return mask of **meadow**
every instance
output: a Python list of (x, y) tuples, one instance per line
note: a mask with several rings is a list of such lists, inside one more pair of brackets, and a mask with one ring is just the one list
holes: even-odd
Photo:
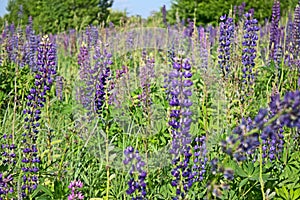
[(178, 21), (175, 25), (169, 25), (165, 19), (147, 26), (142, 20), (115, 26), (112, 22), (106, 26), (89, 26), (84, 30), (70, 30), (56, 34), (44, 34), (34, 31), (31, 17), (26, 28), (16, 24), (7, 24), (2, 28), (0, 38), (0, 154), (0, 200), (20, 199), (53, 200), (66, 199), (121, 200), (125, 199), (174, 200), (226, 199), (231, 200), (300, 200), (300, 141), (299, 137), (300, 119), (300, 1), (295, 9), (285, 16), (280, 16), (280, 0), (275, 0), (269, 22), (261, 24), (253, 17), (255, 10), (245, 10), (243, 6), (238, 6), (221, 16), (217, 26), (196, 26), (193, 20)]

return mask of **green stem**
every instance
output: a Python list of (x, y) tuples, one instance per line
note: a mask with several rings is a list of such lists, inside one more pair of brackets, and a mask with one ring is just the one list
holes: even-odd
[(243, 192), (242, 196), (241, 197), (247, 196), (245, 195), (249, 192), (250, 192), (253, 187), (255, 187), (258, 182), (257, 181), (245, 192)]
[(48, 152), (48, 163), (49, 167), (51, 165), (52, 157), (52, 150), (51, 137), (50, 122), (50, 113), (49, 115), (50, 100), (48, 96), (47, 95), (47, 100), (46, 113), (48, 124), (47, 142), (47, 147), (49, 151)]
[(106, 195), (106, 199), (109, 200), (109, 196), (110, 184), (110, 179), (109, 181), (110, 177), (110, 172), (108, 164), (108, 144), (107, 146), (108, 142), (108, 139), (106, 139), (106, 150), (107, 148), (106, 153), (106, 159), (107, 163), (106, 167), (107, 177), (107, 182)]
[(262, 161), (263, 163), (262, 150), (262, 144), (260, 144), (260, 163), (259, 161), (260, 168), (259, 177), (259, 181), (261, 186), (262, 198), (263, 200), (267, 200), (266, 199), (264, 191), (264, 183), (262, 174), (263, 172), (263, 165)]
[[(18, 71), (18, 67), (19, 66), (15, 65), (15, 70), (14, 87), (14, 102), (13, 113), (12, 130), (12, 144), (15, 144), (15, 125), (16, 117), (17, 101), (18, 100), (17, 93), (17, 83), (18, 73), (19, 75)], [(12, 149), (12, 153), (14, 153), (14, 149)]]
[(105, 108), (107, 112), (105, 125), (106, 139), (106, 165), (107, 181), (106, 196), (106, 200), (109, 200), (110, 181), (110, 174), (109, 157), (109, 123), (108, 123), (110, 116), (109, 110), (108, 105), (109, 107), (108, 100), (108, 95), (106, 94)]

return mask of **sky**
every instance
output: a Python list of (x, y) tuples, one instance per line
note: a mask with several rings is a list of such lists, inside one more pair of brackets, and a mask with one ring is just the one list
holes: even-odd
[[(122, 11), (126, 10), (129, 15), (140, 15), (144, 18), (150, 16), (152, 10), (153, 11), (158, 11), (161, 6), (166, 5), (166, 8), (169, 9), (171, 4), (171, 0), (114, 0), (113, 7), (111, 8)], [(0, 16), (2, 16), (6, 13), (7, 13), (5, 8), (6, 8), (8, 0), (0, 0)]]
[(125, 8), (129, 15), (140, 15), (144, 18), (150, 16), (152, 10), (153, 11), (159, 11), (159, 8), (163, 6), (164, 5), (166, 5), (166, 8), (169, 9), (171, 4), (171, 0), (114, 0), (114, 3), (112, 8), (115, 9), (123, 11)]

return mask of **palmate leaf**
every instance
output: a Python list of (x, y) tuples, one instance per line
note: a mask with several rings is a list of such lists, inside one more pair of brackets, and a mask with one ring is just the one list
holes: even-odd
[(278, 189), (279, 188), (275, 188), (276, 192), (276, 193), (280, 198), (278, 199), (291, 200), (298, 200), (300, 196), (300, 189), (298, 189), (295, 191), (292, 189), (288, 190), (284, 185), (283, 187)]
[(248, 174), (241, 168), (239, 167), (235, 169), (235, 173), (239, 176), (244, 177), (248, 177)]
[[(241, 177), (248, 178), (248, 180), (259, 181), (259, 169), (258, 165), (250, 161), (250, 162), (244, 163), (241, 165), (242, 166), (236, 165), (234, 169), (235, 170), (235, 174)], [(264, 181), (265, 181), (269, 180), (270, 174), (271, 173), (263, 173), (263, 175), (262, 176)]]
[(293, 197), (292, 195), (293, 200), (295, 200), (299, 199), (300, 195), (300, 188), (298, 189), (293, 192)]
[(245, 185), (246, 185), (249, 180), (250, 179), (246, 178), (242, 180), (239, 185), (239, 189), (240, 189)]
[(294, 188), (295, 189), (300, 187), (300, 168), (298, 158), (299, 160), (299, 153), (297, 152), (293, 153), (289, 157), (288, 154), (284, 153), (283, 156), (283, 160), (286, 164), (281, 173), (278, 178), (282, 181), (277, 185), (280, 187), (286, 186), (289, 190), (290, 189)]
[(221, 198), (223, 200), (229, 200), (227, 199), (234, 200), (239, 200), (239, 198), (235, 192), (236, 191), (230, 190), (225, 190), (224, 189), (223, 194)]
[[(46, 199), (44, 200), (48, 199), (52, 199), (53, 197), (53, 192), (52, 194), (51, 190), (44, 186), (39, 184), (37, 187), (37, 189), (32, 193), (31, 197), (34, 199)], [(39, 196), (38, 196), (40, 192), (44, 193), (43, 195)]]

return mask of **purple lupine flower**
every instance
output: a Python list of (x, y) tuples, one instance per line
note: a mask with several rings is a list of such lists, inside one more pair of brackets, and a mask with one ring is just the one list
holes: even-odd
[(70, 42), (70, 38), (69, 33), (68, 35), (65, 31), (62, 36), (63, 38), (63, 43), (65, 56), (69, 55), (68, 52), (69, 54)]
[(112, 54), (108, 53), (106, 49), (103, 50), (103, 53), (100, 52), (100, 48), (96, 47), (94, 58), (96, 62), (94, 69), (96, 74), (94, 75), (95, 81), (95, 87), (96, 85), (94, 101), (95, 106), (94, 108), (97, 114), (100, 114), (102, 111), (102, 107), (104, 103), (106, 94), (109, 95), (107, 86), (108, 80), (111, 74), (110, 67), (112, 64)]
[[(260, 137), (263, 143), (262, 149), (264, 153), (263, 158), (269, 157), (271, 161), (280, 156), (284, 144), (282, 130), (285, 126), (289, 128), (297, 127), (298, 129), (300, 126), (300, 93), (298, 90), (293, 92), (287, 92), (282, 100), (277, 93), (272, 95), (270, 104), (268, 109), (260, 109), (259, 113), (253, 120), (249, 118), (248, 120), (243, 119), (241, 124), (233, 130), (234, 135), (229, 136), (226, 140), (222, 142), (223, 151), (228, 154), (233, 156), (237, 161), (242, 161), (247, 159), (247, 155), (252, 154), (258, 149), (260, 144), (259, 137)], [(238, 143), (237, 147), (234, 146)]]
[(195, 138), (194, 155), (194, 162), (192, 170), (192, 178), (190, 182), (189, 181), (190, 185), (189, 185), (191, 188), (191, 184), (195, 182), (201, 182), (204, 178), (205, 172), (206, 174), (207, 161), (208, 161), (206, 145), (206, 140), (205, 142), (206, 137), (204, 136), (200, 137), (199, 139), (199, 137)]
[(126, 48), (130, 49), (134, 49), (134, 41), (135, 43), (134, 36), (134, 32), (133, 31), (129, 31), (127, 34), (126, 43)]
[[(15, 151), (16, 147), (12, 142), (12, 135), (3, 134), (3, 138), (6, 142), (1, 144), (0, 149), (1, 157), (0, 161), (2, 161), (2, 165), (9, 167), (13, 167), (16, 163), (16, 156)], [(14, 185), (16, 184), (14, 181), (13, 174), (9, 174), (8, 171), (10, 170), (7, 170), (7, 173), (0, 173), (0, 199), (5, 199), (7, 196), (7, 194), (10, 194), (14, 192)]]
[(200, 54), (201, 64), (200, 68), (203, 69), (207, 69), (208, 67), (208, 63), (209, 51), (208, 42), (206, 38), (205, 28), (204, 30), (204, 28), (200, 26), (198, 29), (199, 40), (200, 50)]
[[(103, 45), (97, 44), (95, 48), (94, 47), (94, 52), (90, 51), (84, 44), (80, 49), (80, 53), (78, 56), (78, 63), (80, 66), (80, 78), (84, 85), (79, 88), (77, 95), (77, 99), (83, 106), (87, 110), (88, 120), (91, 120), (93, 114), (100, 114), (102, 111), (102, 107), (105, 100), (105, 96), (109, 94), (108, 91), (108, 80), (111, 75), (110, 66), (112, 63), (112, 54), (108, 53), (106, 49)], [(91, 60), (91, 54), (93, 54), (93, 60)]]
[(242, 43), (243, 47), (242, 58), (243, 69), (242, 70), (243, 76), (242, 74), (243, 82), (243, 88), (245, 89), (246, 86), (250, 88), (254, 81), (255, 77), (253, 70), (255, 63), (254, 61), (256, 57), (256, 49), (258, 37), (257, 32), (259, 29), (257, 25), (258, 21), (254, 18), (248, 13), (245, 14), (244, 29), (244, 35), (243, 37), (244, 39)]
[[(234, 159), (238, 161), (243, 161), (247, 159), (247, 155), (253, 155), (256, 149), (259, 145), (259, 134), (257, 133), (252, 134), (250, 138), (245, 136), (250, 130), (254, 129), (255, 125), (254, 126), (255, 122), (261, 120), (261, 121), (265, 121), (267, 114), (267, 110), (263, 109), (262, 108), (254, 121), (250, 118), (247, 119), (243, 118), (241, 124), (233, 130), (233, 135), (231, 135), (226, 139), (227, 140), (222, 142), (223, 151), (228, 154), (233, 156)], [(239, 145), (234, 149), (233, 150), (234, 145), (239, 141)]]
[(80, 47), (80, 51), (78, 55), (78, 64), (80, 68), (79, 72), (80, 80), (84, 82), (84, 86), (78, 88), (77, 94), (77, 98), (76, 98), (87, 111), (91, 112), (92, 110), (92, 95), (94, 88), (94, 84), (92, 71), (91, 66), (90, 53), (85, 45), (84, 45)]
[(114, 82), (112, 82), (110, 90), (111, 91), (109, 97), (109, 102), (112, 106), (112, 104), (118, 108), (122, 107), (121, 106), (122, 100), (124, 97), (123, 89), (127, 87), (128, 86), (129, 74), (129, 70), (127, 66), (122, 66), (122, 69), (117, 69), (116, 72), (116, 76)]
[(70, 55), (71, 57), (74, 56), (77, 51), (77, 41), (76, 30), (72, 29), (70, 31), (69, 29), (70, 44), (70, 49), (69, 47), (70, 51)]
[(16, 147), (16, 146), (12, 141), (12, 135), (3, 134), (3, 138), (6, 143), (1, 144), (1, 149), (0, 151), (2, 156), (1, 159), (3, 164), (6, 165), (12, 165), (16, 164), (15, 156), (16, 157), (15, 151)]
[(146, 199), (146, 185), (145, 181), (147, 174), (147, 172), (143, 170), (144, 165), (145, 167), (145, 162), (143, 161), (142, 160), (137, 149), (136, 151), (133, 147), (129, 146), (124, 151), (125, 158), (123, 161), (124, 164), (127, 165), (131, 162), (131, 168), (129, 173), (131, 177), (129, 181), (128, 182), (128, 187), (130, 187), (126, 190), (126, 194), (134, 196), (132, 198), (133, 200)]
[(86, 28), (85, 35), (85, 41), (87, 45), (87, 48), (90, 49), (91, 49), (92, 45), (94, 47), (96, 47), (96, 46), (98, 39), (99, 35), (97, 27), (93, 26), (89, 26)]
[(154, 71), (155, 60), (152, 58), (146, 58), (146, 57), (143, 59), (146, 64), (146, 65), (141, 67), (140, 70), (140, 85), (142, 89), (142, 93), (138, 96), (138, 98), (141, 102), (145, 110), (152, 104), (152, 101), (150, 96), (151, 92), (151, 84), (153, 83), (155, 76), (155, 69)]
[(61, 76), (56, 76), (56, 96), (61, 102), (63, 99), (63, 83), (64, 85), (63, 81), (63, 77)]
[(91, 30), (91, 34), (90, 32), (91, 36), (91, 45), (95, 47), (96, 47), (98, 39), (99, 39), (99, 32), (97, 27), (95, 26), (91, 26), (90, 28)]
[(23, 57), (24, 59), (23, 53), (24, 55), (24, 42), (23, 31), (20, 25), (18, 25), (17, 30), (17, 43), (16, 62), (19, 67), (23, 67), (25, 64), (24, 60)]
[(41, 110), (46, 102), (46, 97), (47, 93), (50, 89), (53, 83), (56, 72), (56, 50), (54, 44), (52, 44), (47, 36), (44, 36), (41, 41), (38, 48), (38, 56), (37, 65), (38, 69), (35, 78), (35, 86), (30, 89), (30, 93), (27, 97), (27, 108), (22, 112), (25, 116), (25, 127), (24, 125), (25, 130), (23, 134), (23, 149), (22, 147), (23, 157), (22, 161), (23, 165), (22, 170), (24, 174), (23, 178), (22, 195), (24, 197), (37, 188), (38, 178), (35, 174), (39, 171), (37, 165), (40, 161), (37, 153), (38, 151), (36, 141), (37, 141), (40, 125), (39, 121), (40, 119)]
[(207, 32), (209, 33), (209, 38), (210, 46), (213, 46), (215, 43), (217, 33), (217, 29), (211, 25), (210, 24), (207, 28)]
[(83, 183), (79, 180), (78, 181), (74, 180), (73, 182), (72, 180), (68, 187), (70, 190), (71, 188), (71, 193), (68, 197), (68, 200), (80, 200), (84, 199), (84, 195), (79, 191), (77, 190), (83, 187)]
[(275, 55), (276, 49), (280, 44), (280, 31), (279, 27), (280, 15), (280, 0), (274, 0), (274, 3), (272, 9), (272, 17), (270, 35), (270, 40), (269, 47), (270, 55), (270, 59), (275, 60)]
[(292, 60), (291, 56), (292, 52), (293, 38), (293, 25), (292, 16), (290, 12), (288, 16), (288, 21), (286, 27), (286, 35), (285, 48), (285, 52), (288, 52), (285, 55), (285, 64), (289, 66), (291, 66), (292, 62), (290, 61)]
[(294, 15), (293, 32), (292, 52), (293, 57), (293, 59), (292, 57), (293, 63), (298, 67), (296, 68), (300, 68), (300, 58), (298, 57), (300, 54), (299, 55), (300, 47), (300, 2), (299, 2), (295, 9)]
[(163, 5), (162, 10), (162, 14), (163, 22), (166, 27), (168, 26), (167, 21), (167, 17), (166, 19), (167, 13), (166, 7), (167, 6)]
[[(191, 139), (190, 128), (192, 121), (191, 117), (192, 113), (190, 109), (192, 105), (192, 101), (189, 99), (192, 94), (191, 87), (194, 84), (191, 80), (192, 75), (191, 70), (191, 66), (188, 59), (174, 57), (171, 58), (173, 70), (169, 74), (169, 84), (167, 92), (168, 96), (169, 104), (171, 107), (169, 125), (171, 127), (172, 141), (172, 146), (170, 151), (173, 156), (172, 164), (174, 168), (172, 169), (171, 173), (174, 179), (172, 180), (171, 185), (176, 188), (176, 195), (173, 199), (180, 197), (178, 196), (184, 197), (192, 185), (191, 178), (192, 180), (193, 174), (190, 166), (189, 168), (190, 159), (192, 156), (191, 149), (189, 145), (192, 141)], [(182, 161), (180, 162), (180, 157), (182, 157)], [(182, 173), (182, 177), (178, 175)]]
[(13, 179), (12, 175), (6, 175), (2, 173), (0, 173), (0, 199), (6, 199), (8, 193), (9, 194), (10, 194), (14, 192), (14, 190), (12, 186), (14, 185), (13, 180)]
[(277, 45), (274, 51), (273, 61), (274, 61), (276, 67), (278, 68), (280, 63), (281, 63), (281, 62), (283, 55), (283, 49), (281, 45)]
[(219, 47), (219, 51), (218, 49), (219, 54), (218, 58), (219, 58), (218, 62), (221, 70), (224, 77), (228, 77), (227, 76), (230, 71), (231, 45), (234, 34), (234, 28), (233, 19), (231, 18), (227, 18), (226, 15), (220, 17), (221, 22), (220, 24), (220, 28)]
[(246, 3), (244, 2), (242, 2), (242, 4), (238, 6), (238, 15), (239, 19), (242, 19), (245, 11)]
[(194, 22), (192, 20), (188, 19), (188, 25), (184, 30), (184, 36), (188, 37), (188, 38), (193, 36), (194, 30)]
[(18, 46), (18, 37), (15, 28), (14, 24), (12, 23), (9, 27), (10, 38), (9, 36), (7, 39), (7, 43), (6, 50), (8, 57), (8, 59), (10, 62), (17, 63)]
[(32, 17), (30, 16), (28, 20), (28, 24), (26, 28), (26, 37), (27, 41), (26, 48), (25, 56), (26, 64), (28, 64), (30, 68), (33, 72), (37, 71), (37, 67), (38, 67), (36, 62), (37, 58), (38, 39), (34, 32), (33, 27)]

